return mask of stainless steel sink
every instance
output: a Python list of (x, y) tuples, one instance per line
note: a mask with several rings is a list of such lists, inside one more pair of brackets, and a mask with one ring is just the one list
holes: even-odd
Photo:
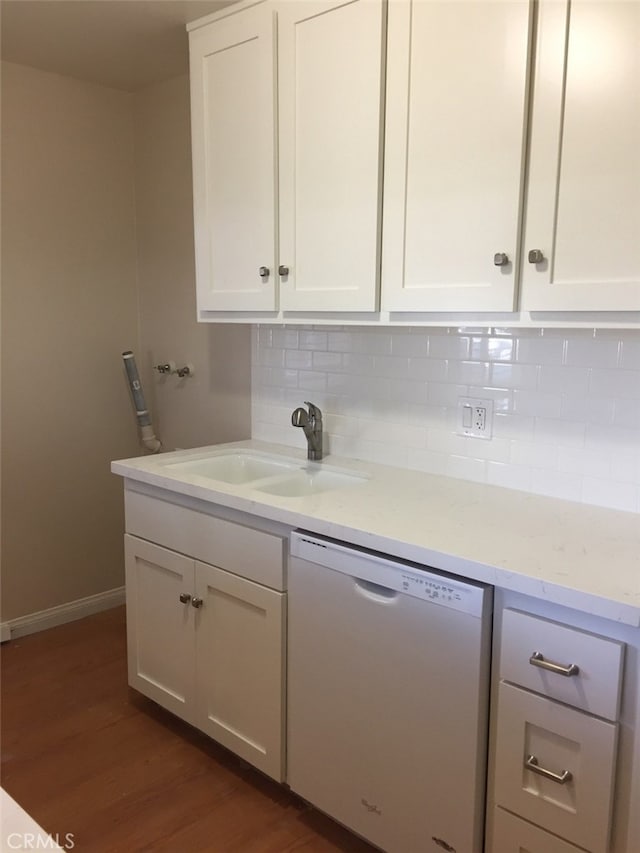
[(296, 470), (298, 466), (295, 462), (291, 462), (240, 451), (233, 453), (213, 455), (169, 464), (166, 466), (174, 473), (183, 473), (188, 475), (201, 477), (231, 484), (243, 484), (263, 479)]

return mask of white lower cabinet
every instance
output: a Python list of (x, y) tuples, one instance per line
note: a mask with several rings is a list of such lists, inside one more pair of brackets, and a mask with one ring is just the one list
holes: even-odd
[(499, 688), (498, 723), (500, 734), (496, 754), (496, 799), (502, 806), (561, 837), (595, 853), (605, 853), (608, 844), (617, 733), (617, 726), (509, 684), (501, 683)]
[[(532, 603), (540, 612), (526, 612), (517, 596), (507, 593), (497, 596), (494, 644), (496, 663), (493, 687), (486, 853), (569, 853), (578, 849), (595, 853), (636, 853), (637, 826), (628, 806), (635, 798), (632, 766), (637, 748), (637, 705), (635, 697), (635, 668), (623, 673), (626, 649), (634, 661), (637, 632), (556, 607)], [(499, 606), (511, 600), (520, 606)]]
[[(229, 571), (129, 534), (125, 535), (126, 588), (129, 685), (198, 728), (272, 778), (284, 780), (284, 658), (286, 594)], [(220, 554), (229, 556), (229, 547), (243, 527), (216, 519), (218, 535), (229, 528), (228, 542), (220, 541)], [(275, 537), (263, 532), (267, 551)], [(247, 528), (247, 541), (259, 532)]]

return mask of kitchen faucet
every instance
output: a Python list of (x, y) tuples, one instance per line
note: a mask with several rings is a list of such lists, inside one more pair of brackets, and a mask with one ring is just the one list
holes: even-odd
[(320, 461), (323, 456), (323, 434), (322, 413), (319, 407), (305, 400), (305, 405), (309, 407), (308, 413), (304, 408), (299, 407), (294, 410), (291, 417), (292, 425), (303, 429), (308, 445), (307, 459), (314, 461)]

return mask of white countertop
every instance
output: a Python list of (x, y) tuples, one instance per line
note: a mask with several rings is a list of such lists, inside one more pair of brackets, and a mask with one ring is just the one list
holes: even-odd
[(602, 508), (471, 482), (331, 456), (316, 465), (367, 475), (369, 479), (357, 485), (303, 497), (279, 497), (242, 485), (227, 484), (168, 468), (169, 463), (196, 458), (206, 453), (244, 448), (306, 462), (304, 453), (287, 447), (252, 440), (113, 462), (111, 471), (126, 478), (314, 532), (419, 563), (634, 626), (640, 626), (640, 515)]

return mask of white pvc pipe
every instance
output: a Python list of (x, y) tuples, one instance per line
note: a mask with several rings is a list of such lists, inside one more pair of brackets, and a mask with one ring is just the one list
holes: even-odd
[(160, 440), (155, 436), (150, 415), (146, 407), (143, 391), (136, 364), (134, 355), (132, 351), (124, 351), (122, 355), (133, 399), (138, 425), (140, 429), (140, 440), (144, 447), (151, 453), (156, 453), (160, 451), (162, 446)]

